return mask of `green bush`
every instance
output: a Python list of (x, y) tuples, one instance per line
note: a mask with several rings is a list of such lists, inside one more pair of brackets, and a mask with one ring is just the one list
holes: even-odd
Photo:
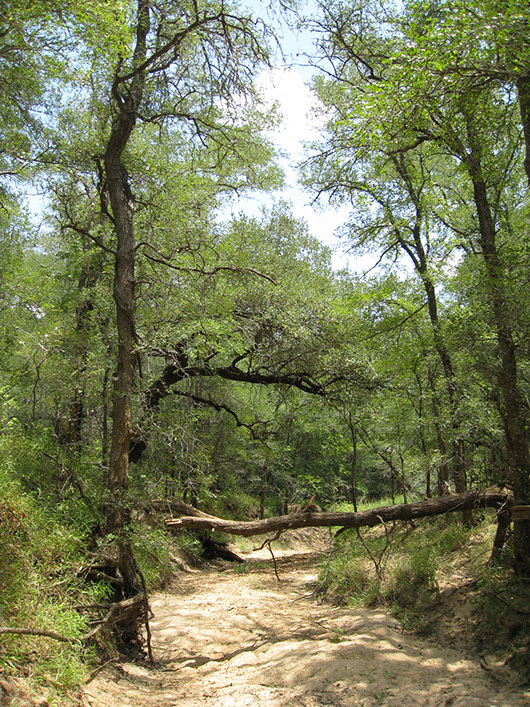
[(413, 606), (428, 593), (437, 588), (436, 577), (438, 558), (434, 549), (427, 547), (413, 550), (408, 557), (404, 557), (394, 565), (393, 569), (389, 574), (385, 595), (398, 605), (405, 608)]
[(162, 587), (168, 582), (172, 574), (170, 538), (163, 528), (147, 526), (143, 523), (138, 522), (133, 525), (131, 534), (132, 546), (137, 563), (144, 577), (148, 591)]
[(482, 528), (468, 529), (453, 514), (441, 517), (421, 520), (414, 528), (403, 522), (384, 528), (380, 526), (363, 532), (363, 541), (370, 550), (371, 556), (352, 531), (344, 532), (337, 541), (335, 551), (328, 568), (323, 569), (321, 575), (321, 592), (333, 601), (343, 604), (354, 602), (372, 605), (378, 602), (392, 606), (403, 617), (403, 611), (414, 614), (414, 608), (429, 602), (431, 596), (438, 588), (437, 577), (440, 570), (455, 552), (468, 552), (471, 535), (481, 536)]

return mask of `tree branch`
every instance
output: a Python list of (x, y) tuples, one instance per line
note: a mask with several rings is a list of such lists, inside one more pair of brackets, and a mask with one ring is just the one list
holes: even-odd
[[(227, 265), (225, 266), (218, 266), (209, 271), (202, 268), (198, 268), (176, 265), (165, 258), (162, 253), (160, 258), (144, 253), (144, 257), (152, 262), (156, 262), (176, 271), (183, 272), (195, 273), (207, 276), (212, 276), (222, 271), (227, 271), (241, 273), (248, 273), (256, 275), (267, 280), (276, 286), (278, 284), (272, 277), (253, 268)], [(138, 245), (153, 247), (149, 244), (143, 243)]]
[(255, 432), (253, 428), (258, 425), (266, 425), (271, 421), (263, 421), (259, 420), (253, 423), (245, 423), (240, 420), (236, 412), (223, 403), (218, 403), (214, 401), (186, 391), (174, 390), (172, 394), (179, 396), (188, 398), (200, 405), (206, 405), (214, 409), (219, 412), (224, 411), (231, 415), (234, 419), (237, 427), (241, 427), (247, 429), (255, 440), (261, 440), (261, 437)]

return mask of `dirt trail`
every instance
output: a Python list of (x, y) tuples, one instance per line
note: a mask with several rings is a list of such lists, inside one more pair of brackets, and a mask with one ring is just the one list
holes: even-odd
[(270, 562), (258, 561), (254, 552), (247, 572), (229, 566), (179, 575), (170, 590), (153, 598), (152, 607), (155, 616), (151, 623), (157, 669), (135, 664), (110, 665), (86, 686), (83, 699), (85, 707), (117, 706), (122, 707), (235, 707), (252, 706), (279, 707), (354, 706), (452, 705), (466, 707), (530, 705), (530, 694), (512, 689), (474, 661), (419, 638), (402, 634), (396, 621), (381, 611), (335, 608), (319, 603), (310, 596), (319, 568), (318, 555), (291, 551), (277, 552), (281, 583), (276, 579)]

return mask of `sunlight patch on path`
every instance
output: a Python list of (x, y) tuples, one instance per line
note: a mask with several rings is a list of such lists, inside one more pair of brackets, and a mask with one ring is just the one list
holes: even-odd
[(335, 608), (318, 602), (309, 595), (316, 580), (318, 568), (315, 556), (284, 553), (278, 557), (281, 582), (277, 581), (270, 567), (264, 571), (263, 563), (251, 565), (247, 571), (211, 571), (178, 576), (171, 590), (154, 598), (152, 627), (155, 656), (162, 666), (154, 671), (142, 666), (110, 667), (87, 686), (83, 705), (87, 707), (115, 706), (124, 707), (242, 707), (246, 705), (274, 707), (361, 706), (399, 706), (518, 707), (529, 703), (523, 695), (492, 681), (476, 662), (416, 637), (402, 634), (394, 620), (381, 611)]

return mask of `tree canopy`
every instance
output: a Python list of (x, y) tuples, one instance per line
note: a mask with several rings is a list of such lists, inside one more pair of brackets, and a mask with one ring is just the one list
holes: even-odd
[[(278, 41), (268, 13), (223, 0), (126, 0), (117, 3), (8, 0), (0, 9), (0, 315), (3, 356), (0, 365), (2, 446), (25, 449), (19, 460), (0, 459), (5, 476), (86, 535), (113, 546), (119, 577), (114, 598), (119, 603), (146, 591), (135, 556), (133, 528), (138, 509), (154, 498), (178, 499), (244, 519), (280, 514), (314, 496), (320, 506), (387, 497), (405, 502), (497, 484), (511, 488), (519, 514), (514, 520), (514, 569), (523, 578), (530, 573), (530, 475), (528, 450), (530, 334), (528, 188), (530, 181), (530, 12), (524, 0), (378, 2), (370, 0), (317, 1), (309, 18), (296, 3), (270, 3), (269, 12), (292, 13), (314, 40), (312, 88), (323, 128), (300, 167), (300, 179), (316, 202), (346, 205), (349, 215), (340, 232), (352, 259), (371, 252), (375, 266), (368, 272), (332, 269), (331, 252), (283, 199), (256, 215), (236, 213), (238, 196), (279, 192), (284, 179), (271, 131), (281, 118), (258, 91), (258, 75), (272, 66)], [(138, 625), (123, 625), (122, 638), (136, 641)], [(469, 502), (465, 519), (474, 522)]]

